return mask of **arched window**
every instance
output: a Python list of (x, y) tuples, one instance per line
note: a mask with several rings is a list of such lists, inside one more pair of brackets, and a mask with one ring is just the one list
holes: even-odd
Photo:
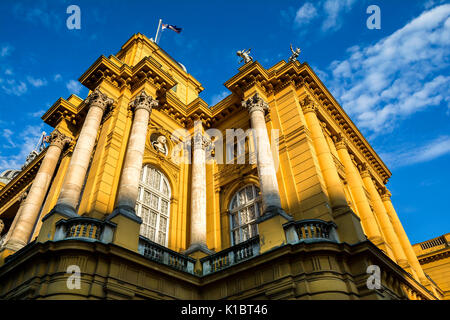
[(147, 165), (142, 168), (138, 196), (136, 204), (136, 213), (142, 220), (140, 232), (141, 235), (149, 239), (162, 245), (167, 246), (168, 232), (170, 213), (170, 198), (171, 190), (167, 179), (164, 174), (152, 166)]
[(232, 246), (247, 240), (257, 235), (258, 233), (256, 219), (261, 215), (261, 197), (259, 188), (254, 185), (249, 185), (236, 192), (232, 198), (229, 208), (230, 212), (230, 220), (231, 230)]

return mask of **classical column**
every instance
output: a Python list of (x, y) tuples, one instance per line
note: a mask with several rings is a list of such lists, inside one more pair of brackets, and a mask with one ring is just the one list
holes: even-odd
[(370, 174), (366, 164), (364, 164), (361, 174), (364, 184), (369, 193), (372, 200), (373, 207), (376, 214), (382, 230), (387, 242), (390, 246), (393, 252), (395, 260), (400, 266), (404, 267), (408, 265), (408, 262), (390, 220), (380, 195)]
[(210, 145), (211, 141), (203, 135), (200, 127), (200, 131), (195, 130), (193, 141), (192, 175), (191, 184), (191, 216), (190, 245), (187, 251), (188, 253), (200, 250), (210, 254), (206, 244), (206, 162), (206, 148)]
[(34, 179), (30, 189), (26, 198), (22, 203), (17, 214), (19, 215), (18, 219), (13, 229), (12, 229), (5, 247), (12, 250), (17, 251), (28, 243), (30, 237), (37, 219), (45, 197), (50, 186), (50, 182), (53, 176), (62, 151), (65, 145), (72, 140), (55, 129), (51, 135), (50, 145), (47, 150), (44, 158)]
[(256, 147), (256, 154), (258, 174), (262, 199), (263, 215), (268, 217), (274, 214), (280, 214), (289, 220), (292, 219), (282, 209), (274, 163), (265, 121), (265, 114), (269, 109), (268, 105), (256, 92), (252, 97), (242, 102), (242, 106), (249, 111), (252, 130)]
[(82, 188), (86, 175), (90, 160), (97, 136), (100, 124), (105, 110), (107, 106), (112, 104), (113, 100), (101, 92), (97, 88), (88, 96), (85, 102), (87, 108), (89, 108), (68, 167), (57, 203), (53, 210), (67, 216), (76, 216), (76, 208), (78, 204)]
[(308, 128), (311, 133), (311, 136), (324, 180), (327, 187), (328, 195), (333, 209), (338, 208), (348, 207), (348, 206), (343, 187), (335, 165), (334, 160), (328, 145), (318, 118), (316, 113), (317, 107), (310, 97), (306, 95), (301, 104)]
[(135, 205), (138, 195), (138, 190), (140, 177), (140, 173), (142, 169), (145, 144), (148, 128), (148, 124), (152, 109), (158, 105), (158, 101), (149, 96), (142, 90), (141, 92), (130, 105), (134, 110), (134, 116), (129, 139), (118, 191), (117, 203), (115, 211), (121, 211), (128, 215), (135, 216)]
[(369, 240), (378, 245), (383, 242), (382, 237), (375, 218), (365, 193), (362, 181), (358, 170), (355, 165), (354, 165), (347, 148), (347, 144), (345, 138), (339, 135), (335, 138), (337, 140), (335, 144), (339, 157), (344, 167), (350, 191), (355, 199), (355, 204), (360, 215), (360, 218), (367, 236)]
[(381, 197), (386, 210), (393, 224), (394, 230), (397, 235), (403, 249), (410, 265), (413, 269), (421, 282), (426, 281), (426, 277), (420, 264), (414, 251), (413, 247), (412, 247), (405, 231), (392, 204), (391, 199), (391, 194), (386, 188)]

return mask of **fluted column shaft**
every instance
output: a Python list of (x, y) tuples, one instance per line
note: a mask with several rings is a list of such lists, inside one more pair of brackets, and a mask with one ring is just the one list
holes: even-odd
[(194, 245), (206, 246), (206, 169), (206, 164), (205, 160), (206, 152), (205, 150), (211, 142), (199, 132), (194, 135), (193, 144), (192, 174), (191, 187), (191, 219), (190, 242), (191, 247)]
[(355, 199), (355, 204), (358, 210), (360, 217), (362, 223), (367, 236), (370, 240), (376, 244), (382, 242), (382, 237), (377, 225), (377, 223), (364, 190), (362, 179), (349, 154), (346, 143), (342, 140), (339, 140), (336, 144), (338, 155), (343, 164), (350, 191)]
[(70, 142), (70, 139), (56, 130), (51, 135), (51, 143), (47, 150), (44, 158), (34, 179), (30, 189), (26, 198), (22, 203), (17, 214), (19, 215), (17, 222), (11, 232), (6, 247), (17, 250), (26, 245), (30, 237), (37, 219), (45, 197), (50, 186), (50, 182), (53, 176), (63, 148), (66, 144)]
[(389, 190), (386, 193), (382, 195), (382, 200), (387, 212), (391, 219), (395, 233), (396, 233), (403, 249), (410, 265), (413, 269), (421, 282), (426, 279), (425, 275), (412, 246), (411, 245), (406, 233), (400, 221), (391, 201)]
[(408, 262), (399, 241), (397, 236), (391, 223), (385, 207), (372, 179), (370, 174), (366, 168), (361, 174), (364, 183), (371, 197), (375, 212), (378, 218), (379, 223), (385, 237), (393, 252), (396, 262), (401, 266), (407, 266)]
[(113, 101), (97, 89), (85, 100), (89, 109), (84, 122), (68, 167), (58, 200), (55, 209), (58, 208), (67, 213), (76, 214), (75, 210), (78, 204), (81, 192), (86, 175), (90, 160), (97, 136), (100, 124), (105, 110), (107, 106), (113, 103)]
[(152, 109), (154, 107), (158, 104), (158, 100), (153, 100), (152, 96), (147, 96), (143, 90), (136, 98), (131, 105), (134, 107), (135, 113), (132, 125), (126, 153), (119, 187), (118, 191), (117, 208), (121, 208), (134, 213), (135, 205), (138, 195), (140, 173), (142, 169), (146, 138), (148, 129), (148, 124)]
[(262, 199), (262, 204), (264, 215), (266, 212), (273, 211), (278, 212), (281, 208), (281, 202), (274, 163), (265, 121), (265, 114), (269, 109), (269, 108), (266, 102), (256, 94), (254, 96), (242, 103), (242, 104), (249, 112), (252, 130), (254, 135), (256, 144), (257, 166), (258, 174), (260, 183), (260, 187)]
[(302, 107), (308, 129), (309, 129), (321, 170), (327, 189), (330, 201), (333, 208), (348, 207), (348, 206), (343, 187), (340, 179), (331, 153), (318, 118), (316, 113), (317, 108), (312, 100), (307, 96), (302, 102)]

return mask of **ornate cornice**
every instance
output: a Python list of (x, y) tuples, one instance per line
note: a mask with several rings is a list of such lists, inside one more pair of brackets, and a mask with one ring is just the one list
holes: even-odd
[(250, 115), (254, 112), (262, 112), (264, 113), (269, 110), (269, 107), (267, 103), (260, 97), (258, 93), (255, 93), (253, 96), (248, 99), (244, 101), (242, 101), (242, 106), (248, 111)]

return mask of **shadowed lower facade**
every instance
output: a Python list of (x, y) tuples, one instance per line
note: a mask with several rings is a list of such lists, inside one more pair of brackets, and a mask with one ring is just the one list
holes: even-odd
[[(18, 171), (7, 171), (0, 182), (0, 299), (401, 299), (428, 300), (443, 299), (444, 293), (424, 271), (395, 211), (386, 184), (392, 174), (307, 63), (281, 61), (268, 69), (249, 59), (225, 85), (231, 94), (212, 107), (197, 96), (204, 88), (186, 69), (151, 40), (137, 33), (127, 41), (116, 55), (101, 56), (78, 80), (91, 91), (85, 100), (72, 94), (68, 99), (59, 98), (41, 119), (55, 129), (48, 138), (48, 146)], [(68, 268), (74, 266), (79, 270), (80, 286), (70, 287)], [(369, 266), (378, 267), (380, 284), (371, 288)]]

